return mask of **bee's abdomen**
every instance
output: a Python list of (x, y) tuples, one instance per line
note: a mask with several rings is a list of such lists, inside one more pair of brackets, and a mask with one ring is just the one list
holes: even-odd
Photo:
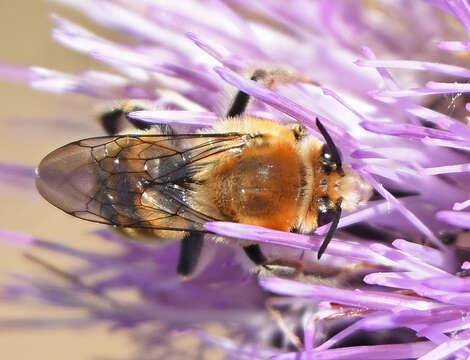
[(300, 168), (301, 162), (295, 150), (291, 144), (273, 144), (246, 148), (238, 155), (225, 158), (215, 167), (207, 184), (212, 194), (212, 200), (219, 211), (232, 221), (262, 226), (286, 231), (295, 226), (297, 221), (302, 178)]

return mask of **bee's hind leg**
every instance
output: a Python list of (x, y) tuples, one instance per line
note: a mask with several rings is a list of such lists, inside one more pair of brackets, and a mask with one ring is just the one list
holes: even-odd
[(203, 245), (204, 234), (200, 232), (188, 232), (181, 241), (177, 268), (177, 272), (182, 278), (186, 280), (190, 278), (193, 274), (198, 264)]
[(156, 130), (157, 134), (168, 135), (176, 134), (173, 129), (169, 124), (150, 124), (144, 121), (129, 117), (129, 114), (134, 111), (147, 110), (151, 108), (151, 103), (147, 104), (143, 101), (133, 100), (128, 100), (110, 110), (103, 113), (99, 117), (99, 122), (108, 135), (115, 135), (129, 127), (137, 129), (141, 131), (147, 131)]

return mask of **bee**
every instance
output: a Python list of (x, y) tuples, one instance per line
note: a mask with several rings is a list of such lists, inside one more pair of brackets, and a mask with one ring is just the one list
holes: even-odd
[[(85, 220), (110, 225), (131, 238), (168, 239), (181, 239), (177, 272), (185, 279), (194, 272), (203, 246), (204, 224), (209, 221), (230, 221), (255, 225), (283, 231), (310, 233), (318, 227), (331, 221), (331, 226), (318, 252), (318, 259), (323, 254), (337, 226), (343, 209), (354, 209), (371, 197), (371, 187), (351, 168), (342, 164), (340, 154), (327, 131), (317, 118), (316, 124), (326, 143), (307, 133), (306, 128), (299, 124), (283, 124), (242, 114), (250, 101), (248, 94), (239, 91), (225, 118), (220, 119), (213, 127), (190, 134), (175, 134), (172, 128), (166, 125), (159, 128), (158, 134), (142, 134), (120, 135), (114, 134), (119, 128), (116, 124), (139, 107), (127, 105), (104, 114), (100, 119), (111, 136), (96, 137), (72, 142), (50, 153), (39, 164), (36, 183), (38, 190), (47, 201), (69, 214)], [(242, 240), (241, 244), (248, 257), (257, 265), (266, 265), (267, 259), (257, 244)], [(148, 130), (149, 124), (133, 120), (133, 125), (142, 130)], [(256, 81), (265, 74), (256, 71), (251, 79)]]

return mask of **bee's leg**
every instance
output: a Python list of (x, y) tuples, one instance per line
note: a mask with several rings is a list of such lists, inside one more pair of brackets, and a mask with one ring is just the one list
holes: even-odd
[(114, 135), (125, 129), (126, 125), (128, 124), (137, 129), (143, 131), (148, 131), (155, 128), (157, 129), (159, 134), (166, 135), (172, 135), (175, 133), (172, 127), (167, 124), (152, 124), (136, 119), (131, 118), (128, 116), (131, 112), (143, 110), (147, 110), (149, 106), (144, 106), (141, 101), (129, 100), (116, 107), (109, 111), (103, 113), (99, 118), (100, 123), (106, 132), (110, 135)]
[(253, 245), (244, 246), (243, 249), (249, 258), (254, 264), (262, 266), (266, 264), (267, 260), (267, 259), (262, 252), (260, 246), (256, 244), (251, 244)]
[(243, 114), (248, 104), (250, 97), (249, 95), (242, 91), (239, 91), (235, 97), (233, 102), (228, 112), (227, 113), (227, 117), (233, 117), (238, 116)]
[[(258, 82), (269, 88), (273, 88), (276, 84), (289, 83), (304, 83), (319, 86), (321, 85), (310, 79), (306, 78), (290, 69), (287, 69), (279, 67), (274, 67), (269, 69), (257, 69), (252, 73), (251, 80)], [(245, 111), (250, 101), (250, 96), (243, 91), (239, 91), (235, 97), (226, 115), (228, 117), (233, 117), (242, 115)]]
[(119, 108), (116, 108), (109, 111), (102, 113), (99, 118), (101, 125), (108, 135), (114, 135), (118, 133), (119, 131), (119, 122), (120, 122), (123, 115), (123, 111)]
[(177, 269), (177, 273), (184, 279), (188, 279), (193, 273), (198, 263), (203, 245), (203, 240), (204, 234), (199, 232), (188, 232), (181, 241)]
[[(227, 113), (226, 117), (233, 117), (242, 115), (246, 109), (250, 100), (250, 95), (249, 95), (242, 91), (239, 91), (235, 97), (233, 102), (230, 108)], [(265, 71), (260, 69), (255, 71), (251, 77), (251, 80), (256, 81), (266, 78), (269, 74)]]

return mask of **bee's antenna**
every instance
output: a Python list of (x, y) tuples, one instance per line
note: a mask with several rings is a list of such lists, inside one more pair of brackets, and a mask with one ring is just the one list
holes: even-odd
[(334, 161), (336, 165), (337, 171), (341, 173), (342, 171), (342, 163), (340, 154), (333, 141), (331, 137), (324, 126), (323, 126), (318, 118), (316, 118), (316, 124), (320, 132), (324, 138), (332, 156)]
[(341, 216), (341, 212), (342, 208), (341, 209), (342, 198), (341, 198), (336, 202), (335, 215), (335, 216), (331, 224), (327, 234), (320, 247), (317, 254), (317, 257), (319, 260), (326, 249), (333, 236), (334, 233), (337, 228)]

